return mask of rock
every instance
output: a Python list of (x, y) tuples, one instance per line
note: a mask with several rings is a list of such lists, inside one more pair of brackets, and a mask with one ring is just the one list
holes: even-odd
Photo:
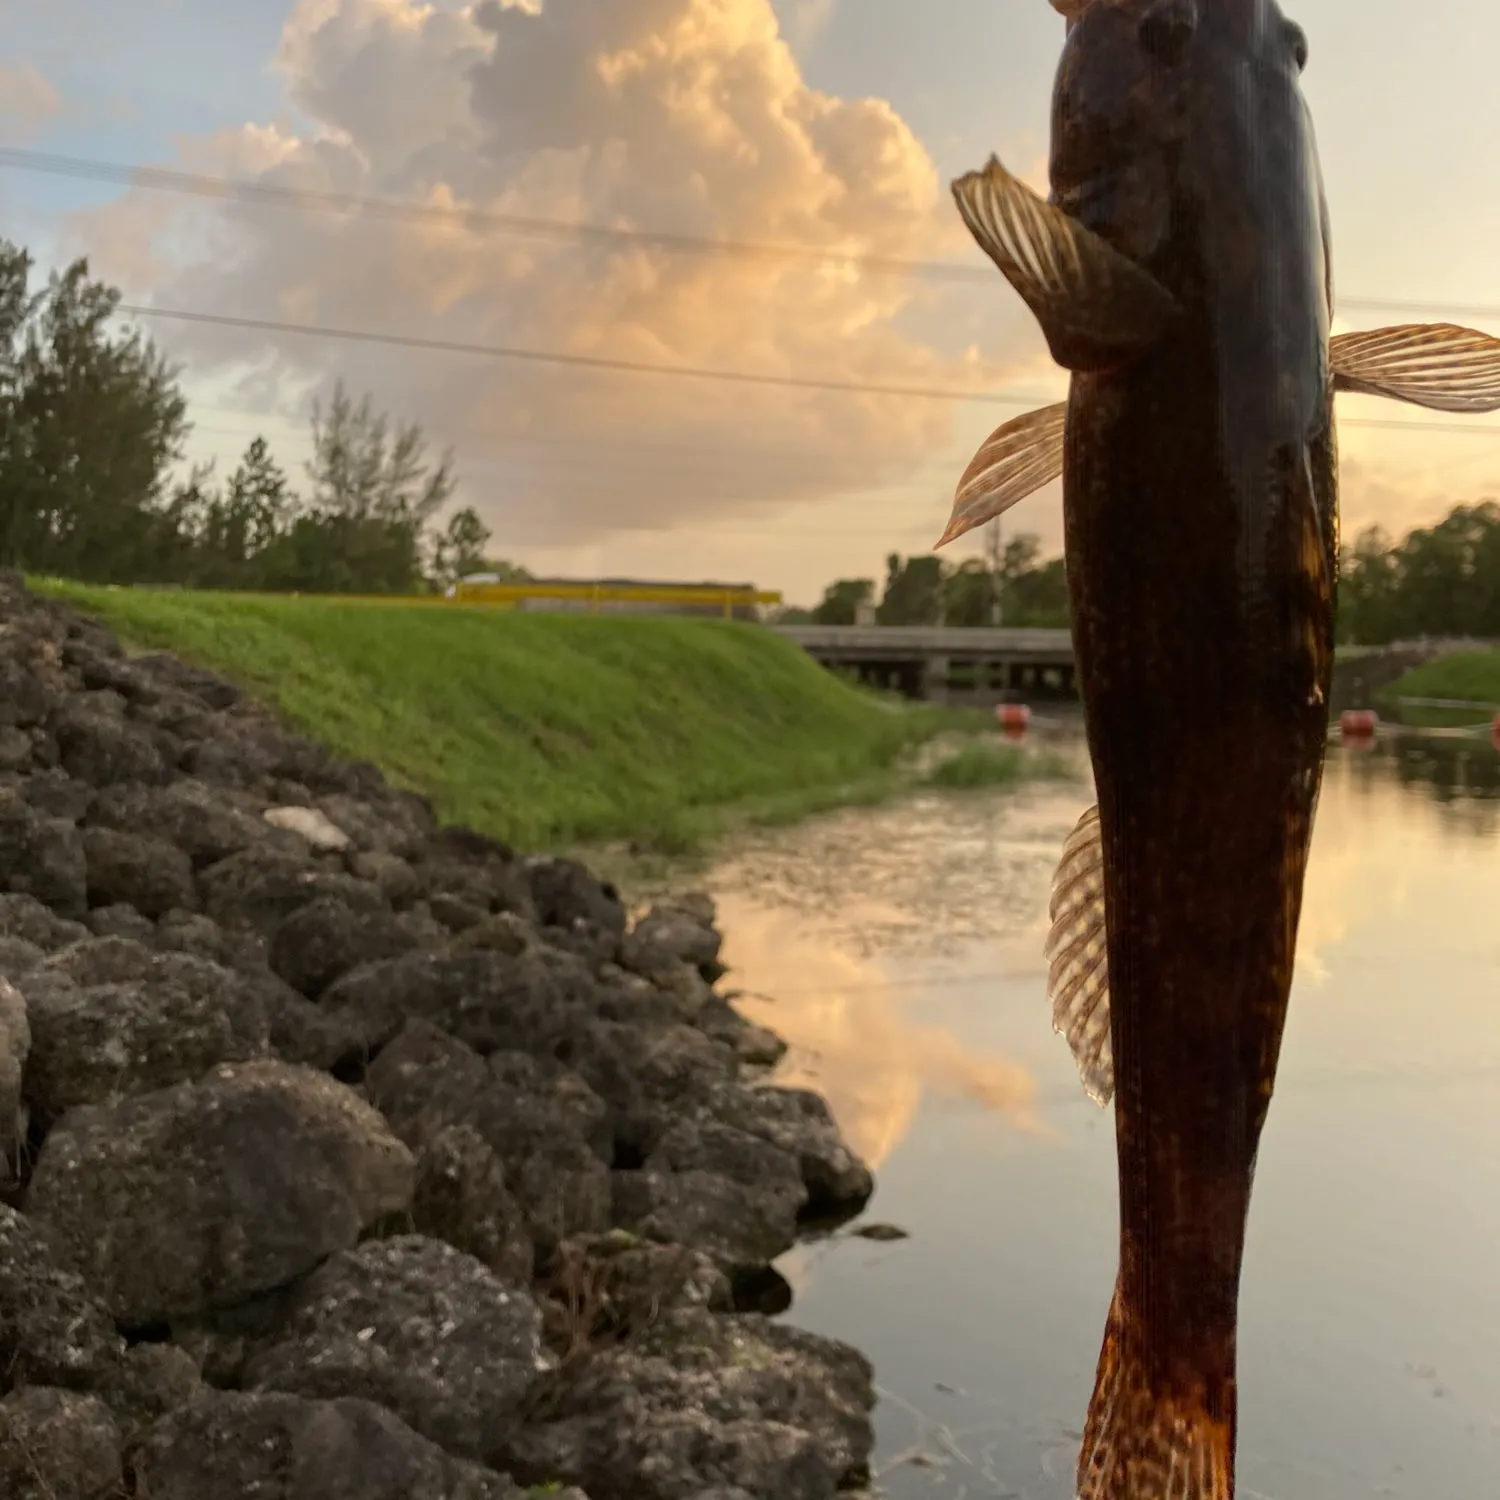
[(374, 1062), (366, 1082), (369, 1095), (400, 1137), (415, 1148), (432, 1143), (450, 1126), (467, 1126), (496, 1154), (504, 1170), (506, 1185), (523, 1207), (532, 1238), (544, 1244), (575, 1234), (602, 1231), (610, 1224), (611, 1194), (608, 1161), (613, 1152), (606, 1108), (582, 1079), (558, 1063), (541, 1063), (525, 1054), (495, 1053), (488, 1062), (461, 1042), (428, 1024), (413, 1022)]
[(90, 911), (85, 920), (86, 929), (98, 937), (123, 937), (148, 945), (154, 945), (157, 940), (157, 925), (129, 904), (116, 903), (98, 907)]
[(36, 967), (46, 956), (42, 949), (22, 939), (0, 935), (0, 977), (17, 980)]
[(391, 958), (415, 948), (415, 940), (389, 911), (356, 910), (338, 897), (322, 895), (285, 917), (271, 935), (269, 950), (270, 967), (303, 995), (316, 999), (331, 983), (361, 963)]
[(9, 1500), (92, 1500), (123, 1493), (122, 1435), (108, 1407), (96, 1397), (65, 1390), (32, 1386), (14, 1391), (0, 1402), (0, 1492)]
[(411, 1154), (354, 1092), (321, 1073), (268, 1061), (216, 1068), (206, 1079), (106, 1106), (86, 1106), (65, 1114), (46, 1138), (30, 1188), (28, 1210), (49, 1227), (125, 1327), (144, 1326), (237, 1303), (301, 1276), (333, 1252), (353, 1246), (363, 1228), (410, 1205), (415, 1167)]
[(0, 790), (0, 889), (28, 895), (62, 916), (81, 917), (88, 907), (86, 863), (82, 835), (73, 822), (41, 815), (12, 791)]
[(427, 903), (431, 916), (451, 933), (458, 934), (475, 927), (484, 922), (489, 913), (488, 905), (468, 901), (442, 891), (437, 891), (429, 896)]
[(34, 743), (30, 734), (14, 726), (0, 726), (0, 771), (18, 771), (28, 767), (32, 759)]
[(0, 1153), (9, 1152), (24, 1134), (22, 1074), (33, 1044), (26, 1003), (22, 992), (6, 980), (0, 977)]
[(718, 978), (717, 962), (723, 941), (713, 926), (713, 910), (710, 903), (705, 913), (702, 906), (682, 897), (676, 903), (655, 905), (625, 937), (621, 949), (621, 960), (627, 968), (647, 975), (675, 960), (689, 964), (713, 978)]
[(0, 895), (0, 936), (22, 940), (46, 951), (60, 948), (89, 936), (89, 929), (80, 922), (59, 918), (32, 895), (12, 893)]
[(713, 1117), (773, 1144), (797, 1159), (809, 1195), (808, 1216), (834, 1215), (856, 1211), (873, 1193), (874, 1181), (870, 1170), (846, 1144), (826, 1101), (812, 1091), (775, 1087), (726, 1089), (714, 1102)]
[(337, 827), (347, 833), (357, 850), (406, 860), (419, 855), (437, 826), (430, 807), (422, 798), (406, 793), (382, 792), (377, 804), (345, 792), (336, 792), (319, 798), (318, 807)]
[(123, 719), (121, 701), (111, 691), (89, 692), (69, 701), (59, 711), (52, 726), (59, 748), (63, 767), (74, 779), (96, 788), (124, 782), (160, 782), (167, 768), (148, 734)]
[(63, 1387), (80, 1390), (96, 1389), (114, 1377), (124, 1348), (109, 1315), (74, 1268), (66, 1263), (41, 1225), (0, 1204), (0, 1388), (30, 1385)]
[(695, 1023), (710, 1037), (733, 1048), (742, 1063), (748, 1066), (770, 1068), (780, 1062), (788, 1050), (786, 1042), (769, 1029), (756, 1025), (740, 1015), (727, 998), (712, 993), (697, 1015)]
[(237, 687), (212, 673), (193, 666), (165, 653), (152, 653), (136, 657), (134, 664), (137, 671), (148, 676), (156, 682), (195, 697), (209, 708), (219, 710), (231, 708), (240, 701), (242, 695)]
[(156, 838), (92, 826), (83, 832), (88, 898), (94, 907), (122, 903), (153, 919), (175, 909), (190, 910), (198, 904), (192, 865), (187, 855), (173, 845)]
[(95, 795), (94, 791), (84, 783), (77, 781), (55, 765), (54, 747), (47, 738), (33, 741), (33, 754), (41, 762), (51, 762), (52, 768), (32, 774), (22, 785), (21, 790), (26, 803), (45, 817), (60, 819), (69, 823), (77, 823), (83, 818)]
[(514, 957), (532, 950), (539, 942), (539, 934), (526, 921), (510, 911), (487, 916), (481, 915), (478, 920), (462, 929), (454, 929), (458, 934), (447, 944), (452, 952), (491, 951)]
[(506, 1049), (551, 1053), (581, 1023), (596, 996), (597, 982), (584, 966), (567, 956), (540, 951), (514, 956), (491, 950), (459, 954), (412, 953), (393, 959), (360, 965), (330, 986), (321, 999), (328, 1009), (345, 1012), (372, 1055), (389, 1042), (409, 1019), (430, 1021), (482, 1052)]
[(738, 1487), (755, 1500), (830, 1500), (865, 1477), (871, 1447), (872, 1369), (862, 1355), (840, 1344), (755, 1316), (722, 1317), (696, 1308), (668, 1313), (634, 1342), (595, 1357), (561, 1393), (548, 1419), (519, 1433), (511, 1442), (508, 1465), (523, 1485), (553, 1478), (584, 1485), (595, 1500), (691, 1500), (716, 1486)]
[(416, 1232), (442, 1241), (472, 1256), (503, 1281), (518, 1285), (528, 1285), (533, 1271), (533, 1248), (524, 1213), (506, 1185), (504, 1169), (496, 1152), (472, 1126), (460, 1125), (442, 1129), (418, 1152), (416, 1185), (409, 1217)]
[(310, 1401), (289, 1395), (208, 1392), (156, 1425), (133, 1460), (138, 1494), (151, 1500), (394, 1500), (525, 1500), (512, 1484), (493, 1472), (451, 1457), (382, 1408), (362, 1400)]
[(313, 862), (310, 851), (294, 851), (259, 844), (228, 857), (204, 869), (198, 877), (207, 913), (220, 924), (246, 926), (268, 936), (291, 914), (320, 897), (338, 897), (355, 910), (380, 911), (385, 905), (378, 891), (356, 878), (319, 869)]
[(681, 1117), (713, 1113), (718, 1097), (738, 1092), (731, 1087), (739, 1063), (732, 1052), (692, 1027), (681, 1024), (649, 1029), (630, 1024), (598, 1021), (574, 1033), (560, 1053), (610, 1107), (617, 1148), (644, 1159), (665, 1130)]
[(415, 870), (407, 860), (396, 854), (378, 850), (355, 853), (349, 861), (350, 873), (357, 878), (375, 885), (385, 899), (398, 911), (411, 906), (419, 897), (421, 885)]
[(577, 923), (611, 933), (617, 941), (627, 928), (627, 916), (618, 892), (613, 886), (599, 882), (581, 865), (573, 861), (547, 858), (527, 861), (526, 873), (539, 925), (570, 929)]
[(764, 1266), (795, 1244), (798, 1215), (809, 1197), (796, 1158), (760, 1137), (711, 1121), (682, 1121), (666, 1133), (641, 1172), (614, 1174), (615, 1221), (651, 1239), (701, 1249), (732, 1270)]
[(245, 1371), (249, 1387), (319, 1398), (354, 1396), (386, 1406), (415, 1430), (455, 1455), (481, 1461), (500, 1450), (517, 1425), (520, 1405), (533, 1384), (555, 1364), (540, 1346), (541, 1316), (529, 1293), (501, 1283), (476, 1260), (436, 1240), (407, 1236), (369, 1243), (334, 1257), (296, 1290), (290, 1315), (275, 1345), (252, 1358)]
[(263, 815), (265, 821), (273, 826), (295, 833), (314, 849), (321, 851), (340, 851), (351, 847), (352, 839), (324, 813), (313, 807), (279, 807), (266, 810)]
[(796, 1215), (772, 1195), (758, 1195), (722, 1175), (695, 1169), (680, 1173), (644, 1171), (614, 1173), (613, 1216), (619, 1224), (654, 1241), (691, 1247), (708, 1253), (716, 1262), (734, 1271), (766, 1265), (792, 1247), (796, 1238)]
[(109, 1379), (99, 1388), (114, 1414), (127, 1441), (134, 1441), (163, 1416), (192, 1402), (204, 1391), (197, 1363), (186, 1349), (167, 1343), (142, 1343), (131, 1347)]
[(129, 938), (90, 939), (55, 954), (21, 979), (34, 1038), (26, 1088), (28, 1102), (50, 1119), (76, 1106), (101, 1103), (121, 1095), (144, 1092), (199, 1078), (217, 1063), (246, 1061), (264, 1056), (269, 1046), (268, 1017), (255, 991), (237, 976), (211, 962), (184, 954), (154, 952)]
[(90, 825), (125, 832), (150, 830), (153, 836), (171, 843), (197, 867), (211, 864), (271, 839), (270, 830), (220, 791), (191, 778), (163, 787), (135, 785), (111, 786), (101, 791), (90, 804), (87, 815)]

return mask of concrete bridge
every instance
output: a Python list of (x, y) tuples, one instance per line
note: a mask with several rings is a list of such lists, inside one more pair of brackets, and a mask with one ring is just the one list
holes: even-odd
[(870, 686), (901, 692), (905, 697), (939, 703), (986, 706), (1019, 699), (1069, 701), (1077, 697), (1073, 649), (1070, 631), (1046, 629), (844, 626), (797, 625), (772, 627), (827, 667), (853, 673)]

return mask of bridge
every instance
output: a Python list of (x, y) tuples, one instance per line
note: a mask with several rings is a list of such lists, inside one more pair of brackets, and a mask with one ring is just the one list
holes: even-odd
[(1013, 699), (1072, 701), (1077, 696), (1073, 648), (1070, 631), (1049, 629), (787, 625), (771, 627), (830, 669), (852, 673), (869, 686), (897, 691), (909, 698), (939, 703), (986, 706)]

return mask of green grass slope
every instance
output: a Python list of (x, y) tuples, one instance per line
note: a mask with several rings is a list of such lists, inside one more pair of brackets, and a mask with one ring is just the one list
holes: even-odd
[[(1432, 726), (1473, 724), (1487, 722), (1495, 709), (1500, 708), (1500, 651), (1460, 651), (1427, 663), (1407, 673), (1376, 695), (1378, 705), (1389, 714), (1400, 713), (1402, 719), (1411, 724)], [(1403, 698), (1421, 698), (1491, 705), (1488, 709), (1438, 709), (1412, 706), (1403, 710), (1399, 702)]]
[(667, 853), (698, 848), (731, 816), (768, 822), (883, 793), (902, 751), (956, 720), (949, 714), (892, 707), (835, 679), (791, 644), (758, 627), (716, 622), (505, 613), (453, 606), (98, 588), (39, 581), (33, 587), (102, 619), (133, 648), (167, 649), (235, 680), (338, 755), (372, 761), (399, 783), (430, 795), (442, 814), (530, 849), (552, 849), (589, 842), (630, 840)]

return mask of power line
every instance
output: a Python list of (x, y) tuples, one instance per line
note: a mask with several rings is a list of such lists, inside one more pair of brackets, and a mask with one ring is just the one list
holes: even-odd
[(766, 386), (915, 399), (929, 399), (1025, 407), (1049, 404), (1049, 398), (1037, 396), (1009, 396), (999, 393), (939, 387), (903, 386), (845, 380), (777, 375), (689, 366), (668, 366), (641, 361), (395, 334), (121, 303), (116, 310), (129, 316), (166, 319), (200, 324), (385, 345), (397, 347), (642, 375), (671, 376)]
[[(880, 275), (897, 275), (937, 281), (995, 284), (997, 274), (987, 266), (830, 250), (809, 246), (772, 245), (680, 233), (630, 229), (358, 194), (284, 187), (272, 184), (0, 146), (0, 168), (302, 211), (342, 214), (357, 212), (397, 222), (440, 223), (556, 242), (585, 242), (644, 245), (672, 252), (828, 266)], [(1500, 304), (1470, 304), (1358, 297), (1337, 299), (1341, 310), (1419, 312), (1437, 316), (1500, 317)]]
[[(404, 348), (601, 370), (626, 374), (677, 377), (774, 387), (1029, 408), (1052, 404), (1057, 398), (941, 387), (909, 387), (852, 381), (685, 366), (668, 366), (639, 361), (387, 333), (121, 303), (117, 311), (138, 318), (158, 318), (207, 325), (391, 346)], [(1500, 425), (1479, 423), (1343, 418), (1339, 426), (1487, 435), (1500, 436)]]

